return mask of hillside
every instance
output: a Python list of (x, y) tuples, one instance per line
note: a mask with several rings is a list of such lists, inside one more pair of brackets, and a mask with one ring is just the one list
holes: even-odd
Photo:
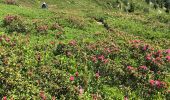
[(147, 4), (146, 0), (44, 0), (48, 5), (48, 9), (41, 9), (42, 0), (6, 0), (9, 2), (4, 2), (5, 0), (0, 0), (0, 85), (0, 99), (5, 100), (124, 100), (170, 100), (170, 40), (170, 15), (168, 12), (169, 7), (163, 5), (168, 5), (168, 0), (164, 3), (157, 2)]

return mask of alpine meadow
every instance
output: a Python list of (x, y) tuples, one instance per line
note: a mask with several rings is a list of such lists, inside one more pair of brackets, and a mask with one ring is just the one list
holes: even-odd
[(0, 100), (170, 100), (170, 0), (0, 0)]

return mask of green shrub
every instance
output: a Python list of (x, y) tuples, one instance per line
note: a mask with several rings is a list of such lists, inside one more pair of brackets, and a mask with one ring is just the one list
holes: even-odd
[(5, 0), (5, 3), (8, 4), (12, 5), (16, 5), (16, 0)]
[(29, 28), (31, 26), (25, 25), (27, 24), (21, 17), (13, 15), (9, 15), (5, 16), (5, 17), (3, 21), (3, 26), (6, 28), (7, 32), (26, 32), (30, 31)]

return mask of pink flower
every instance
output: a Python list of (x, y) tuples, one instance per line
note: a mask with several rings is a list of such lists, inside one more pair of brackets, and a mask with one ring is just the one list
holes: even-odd
[(149, 69), (145, 66), (141, 66), (138, 68), (145, 70)]
[(149, 82), (151, 86), (154, 86), (155, 82), (154, 80), (150, 80)]
[(146, 58), (146, 60), (151, 60), (151, 56), (149, 55), (147, 55)]
[(162, 58), (158, 57), (154, 60), (159, 61), (161, 61), (161, 59)]
[(102, 55), (98, 57), (99, 60), (104, 61), (105, 57)]
[(157, 53), (159, 54), (163, 51), (160, 50), (158, 50)]
[(66, 54), (67, 56), (71, 56), (72, 54), (72, 53), (68, 51)]
[(75, 46), (76, 45), (76, 41), (74, 40), (73, 40), (69, 42), (69, 45)]
[(109, 61), (109, 59), (104, 59), (104, 64), (107, 64)]
[(74, 76), (70, 76), (70, 81), (74, 81)]
[(170, 56), (166, 56), (166, 60), (170, 62)]
[(124, 100), (128, 100), (128, 97), (126, 96), (125, 95)]
[(5, 38), (6, 43), (7, 42), (10, 42), (10, 38)]
[(129, 70), (133, 70), (134, 68), (131, 66), (127, 66), (128, 71)]
[(106, 48), (103, 50), (107, 53), (111, 53), (111, 52), (110, 48)]
[(40, 91), (40, 97), (43, 99), (41, 100), (46, 100), (46, 97), (44, 91)]
[(75, 76), (78, 77), (79, 75), (78, 71), (77, 73), (76, 71)]
[(97, 79), (98, 79), (100, 75), (99, 76), (99, 72), (98, 72), (95, 74), (96, 78)]
[(155, 54), (156, 57), (160, 56), (162, 52), (161, 50), (158, 50)]
[(133, 40), (130, 42), (135, 43), (139, 43), (141, 41), (139, 40)]
[(170, 49), (166, 50), (166, 53), (169, 54), (170, 54)]
[(53, 95), (52, 100), (56, 100), (56, 97), (54, 96)]
[(4, 95), (3, 100), (7, 100), (7, 97), (5, 96)]
[(157, 81), (156, 79), (155, 84), (157, 87), (158, 88), (160, 88), (161, 84), (161, 83), (158, 79)]
[(97, 60), (96, 56), (92, 56), (92, 61), (96, 63), (97, 61)]
[(79, 91), (79, 95), (82, 95), (84, 93), (84, 89), (80, 88)]
[(143, 48), (144, 51), (148, 50), (149, 46), (150, 45), (145, 45)]

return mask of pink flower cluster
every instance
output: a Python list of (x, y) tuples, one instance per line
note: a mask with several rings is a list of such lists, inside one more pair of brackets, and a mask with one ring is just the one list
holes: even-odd
[(139, 69), (145, 70), (149, 69), (145, 66), (140, 66)]
[(5, 95), (2, 100), (7, 100), (7, 97)]
[(145, 58), (146, 60), (147, 61), (148, 61), (152, 64), (161, 65), (163, 62), (163, 52), (160, 50), (156, 51), (158, 52), (153, 52), (149, 54), (147, 54)]
[(109, 61), (110, 60), (104, 57), (106, 56), (102, 55), (98, 55), (100, 56), (92, 56), (91, 58), (94, 63), (96, 63), (97, 61), (104, 62), (102, 63), (107, 64)]
[(6, 17), (5, 15), (4, 22), (7, 26), (8, 25), (13, 21), (17, 19), (17, 16), (9, 15), (7, 15)]
[(170, 49), (166, 50), (166, 53), (169, 54), (170, 54)]
[(150, 86), (160, 88), (166, 87), (166, 83), (158, 80), (150, 80), (149, 82)]

